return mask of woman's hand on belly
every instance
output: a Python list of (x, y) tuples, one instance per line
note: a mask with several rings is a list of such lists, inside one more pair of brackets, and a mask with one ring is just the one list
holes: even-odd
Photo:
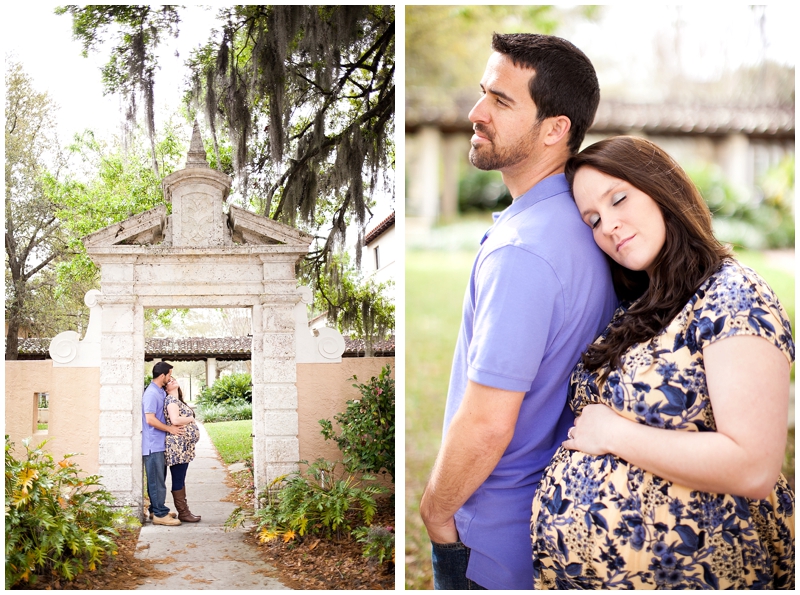
[(576, 450), (597, 456), (607, 454), (611, 452), (608, 446), (608, 437), (612, 435), (619, 423), (634, 423), (619, 416), (608, 406), (601, 404), (591, 404), (584, 407), (580, 416), (576, 419), (575, 424), (569, 433), (571, 437), (562, 442), (562, 446), (571, 450)]

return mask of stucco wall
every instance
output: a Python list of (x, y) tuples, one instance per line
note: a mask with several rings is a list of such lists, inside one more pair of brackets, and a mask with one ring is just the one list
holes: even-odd
[[(99, 447), (99, 368), (53, 368), (51, 360), (35, 361), (5, 361), (5, 430), (20, 452), (22, 439), (32, 437), (31, 445), (36, 445), (44, 440), (50, 439), (45, 448), (58, 460), (66, 453), (83, 453), (71, 459), (87, 474), (98, 473)], [(36, 432), (36, 403), (34, 395), (40, 392), (49, 392), (49, 426), (46, 432)]]
[[(334, 429), (338, 429), (333, 417), (345, 410), (347, 400), (360, 398), (360, 393), (351, 385), (365, 383), (373, 376), (379, 376), (381, 369), (387, 364), (391, 366), (394, 378), (394, 358), (380, 358), (343, 358), (341, 364), (297, 364), (297, 374), (300, 459), (312, 462), (320, 457), (330, 460), (341, 459), (341, 454), (336, 443), (323, 439), (318, 419), (330, 419), (334, 424)], [(355, 374), (357, 381), (351, 380)]]
[[(53, 368), (50, 360), (40, 361), (5, 361), (6, 380), (5, 431), (19, 447), (23, 438), (34, 436), (32, 443), (51, 438), (46, 447), (57, 459), (70, 451), (84, 453), (74, 459), (86, 473), (97, 473), (99, 468), (99, 368)], [(360, 394), (351, 384), (367, 382), (372, 376), (378, 376), (383, 366), (389, 364), (394, 372), (394, 358), (343, 358), (341, 364), (297, 364), (297, 377), (300, 459), (311, 461), (321, 457), (331, 460), (341, 458), (336, 442), (323, 440), (318, 419), (330, 419), (345, 410), (347, 400), (358, 398)], [(48, 432), (34, 434), (36, 405), (33, 394), (38, 392), (48, 392), (50, 396), (50, 420)], [(351, 380), (355, 374), (359, 380)]]

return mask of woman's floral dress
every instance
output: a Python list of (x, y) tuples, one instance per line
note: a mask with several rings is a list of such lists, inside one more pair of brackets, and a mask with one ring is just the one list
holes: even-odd
[[(660, 588), (794, 588), (794, 496), (782, 474), (769, 497), (763, 500), (697, 491), (667, 481), (612, 455), (594, 456), (560, 447), (544, 474), (534, 500), (531, 523), (535, 585), (536, 589)], [(794, 345), (787, 316), (770, 287), (753, 271), (730, 259), (706, 281), (670, 325), (651, 342), (635, 345), (622, 357), (622, 368), (613, 370), (604, 383), (598, 382), (598, 373), (588, 373), (580, 363), (572, 374), (569, 401), (576, 416), (588, 404), (602, 402), (624, 417), (647, 425), (681, 431), (716, 431), (716, 427), (707, 388), (702, 349), (717, 340), (736, 335), (753, 335), (765, 338), (780, 349), (791, 363), (794, 358)]]
[[(165, 459), (167, 466), (191, 462), (195, 457), (195, 446), (199, 439), (199, 429), (194, 421), (184, 426), (186, 432), (182, 435), (167, 434), (166, 439)], [(167, 394), (164, 406), (164, 412), (167, 425), (172, 425), (167, 408), (170, 403), (174, 403), (178, 406), (180, 415), (184, 417), (194, 417), (194, 413), (190, 407), (182, 402), (174, 395)]]

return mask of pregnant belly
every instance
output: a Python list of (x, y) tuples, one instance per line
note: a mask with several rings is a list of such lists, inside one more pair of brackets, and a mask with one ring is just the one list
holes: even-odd
[(702, 492), (669, 482), (611, 455), (594, 456), (561, 448), (545, 471), (533, 503), (531, 525), (536, 588), (543, 588), (674, 588), (717, 588), (717, 566), (722, 563), (727, 577), (744, 576), (743, 559), (761, 557), (764, 551), (752, 515), (755, 504), (742, 497)]

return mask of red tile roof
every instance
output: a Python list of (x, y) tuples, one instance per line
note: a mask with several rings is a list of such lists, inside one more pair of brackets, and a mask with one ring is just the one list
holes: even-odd
[[(251, 355), (251, 336), (244, 337), (210, 338), (199, 337), (185, 338), (170, 338), (146, 339), (145, 344), (145, 360), (157, 358), (173, 361), (196, 361), (211, 358), (230, 361), (249, 360)], [(36, 338), (32, 339), (19, 339), (19, 360), (34, 360), (49, 359), (48, 351), (51, 339), (45, 338)], [(365, 341), (345, 338), (345, 351), (342, 357), (365, 357)], [(393, 335), (389, 340), (375, 342), (374, 351), (376, 357), (395, 357), (395, 341)]]
[(379, 237), (383, 233), (395, 225), (395, 213), (394, 212), (382, 221), (364, 237), (364, 245), (367, 245)]
[[(664, 102), (660, 103), (636, 103), (611, 99), (600, 101), (595, 120), (588, 133), (611, 134), (639, 130), (649, 134), (716, 135), (739, 133), (756, 136), (775, 136), (783, 138), (794, 138), (794, 106), (774, 106), (710, 105), (697, 102), (691, 103)], [(472, 125), (467, 116), (474, 102), (474, 97), (460, 98), (441, 105), (434, 105), (418, 96), (406, 93), (406, 132), (412, 132), (423, 126), (434, 126), (447, 133), (472, 131)]]

